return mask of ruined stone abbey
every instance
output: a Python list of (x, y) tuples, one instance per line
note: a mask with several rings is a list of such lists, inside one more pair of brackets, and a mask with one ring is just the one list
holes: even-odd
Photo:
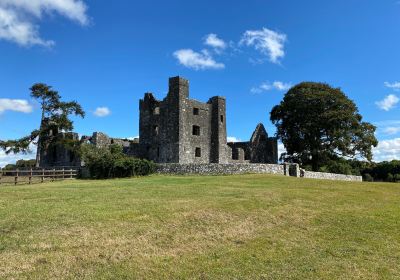
[[(110, 138), (104, 133), (96, 132), (91, 136), (84, 136), (79, 140), (83, 143), (90, 143), (98, 147), (106, 147), (112, 144), (117, 144), (123, 146), (124, 153), (134, 157), (145, 158), (158, 163), (179, 163), (184, 164), (199, 163), (217, 163), (221, 164), (234, 163), (278, 163), (277, 138), (269, 137), (263, 125), (258, 124), (249, 142), (227, 143), (226, 116), (226, 101), (224, 97), (211, 97), (206, 104), (189, 98), (189, 81), (180, 77), (169, 78), (169, 90), (167, 96), (162, 100), (157, 100), (152, 93), (146, 93), (140, 103), (139, 138), (134, 140)], [(42, 151), (40, 166), (80, 166), (81, 162), (72, 152), (60, 146)], [(66, 137), (78, 140), (78, 135), (74, 133), (59, 133), (59, 137)]]

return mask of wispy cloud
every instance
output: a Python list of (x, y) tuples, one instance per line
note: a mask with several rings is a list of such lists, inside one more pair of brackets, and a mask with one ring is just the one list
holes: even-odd
[(400, 160), (400, 138), (393, 138), (395, 139), (384, 140), (380, 141), (377, 147), (373, 149), (374, 161), (385, 161), (396, 160), (394, 159)]
[(274, 31), (267, 28), (264, 28), (260, 30), (249, 30), (244, 33), (240, 42), (241, 45), (253, 46), (257, 50), (268, 57), (271, 62), (279, 64), (280, 63), (280, 59), (284, 57), (285, 53), (284, 46), (287, 40), (287, 35), (285, 34)]
[(241, 142), (241, 139), (238, 138), (233, 136), (228, 136), (227, 138), (227, 142)]
[(12, 111), (26, 113), (30, 113), (33, 111), (33, 107), (32, 106), (27, 100), (13, 99), (0, 99), (0, 114), (1, 114), (6, 111)]
[(253, 93), (260, 93), (272, 90), (284, 91), (288, 90), (293, 86), (289, 83), (286, 83), (279, 81), (272, 82), (274, 83), (265, 82), (260, 85), (256, 87), (251, 88), (250, 92), (251, 91)]
[(391, 94), (387, 96), (382, 100), (376, 102), (376, 105), (381, 109), (385, 111), (389, 111), (389, 110), (393, 109), (400, 100), (396, 95)]
[(216, 61), (206, 49), (200, 52), (196, 52), (191, 49), (182, 49), (174, 52), (174, 56), (182, 66), (196, 70), (215, 69), (221, 69), (225, 68), (225, 65)]
[(377, 127), (377, 134), (380, 135), (394, 135), (399, 133), (400, 135), (400, 120), (388, 120), (384, 121), (380, 121), (372, 123)]
[(93, 114), (98, 117), (105, 117), (111, 114), (111, 110), (107, 107), (98, 107), (94, 112)]
[(218, 37), (216, 34), (212, 33), (211, 33), (207, 35), (204, 40), (204, 44), (208, 46), (212, 47), (218, 50), (222, 50), (226, 48), (227, 46), (226, 42)]
[(55, 44), (55, 41), (42, 39), (39, 33), (39, 28), (36, 22), (41, 20), (44, 14), (51, 14), (56, 13), (65, 17), (82, 25), (88, 24), (89, 20), (87, 14), (87, 7), (83, 1), (79, 0), (0, 0), (0, 39), (1, 39), (13, 42), (23, 46), (39, 45), (49, 47)]
[(392, 83), (386, 82), (384, 83), (385, 87), (398, 91), (400, 90), (400, 82), (394, 82)]
[(389, 127), (384, 128), (384, 130), (383, 130), (385, 134), (390, 135), (394, 135), (400, 132), (400, 126), (398, 127), (391, 126)]

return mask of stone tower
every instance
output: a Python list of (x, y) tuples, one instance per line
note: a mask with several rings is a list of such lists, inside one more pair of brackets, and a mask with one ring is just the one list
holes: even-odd
[(226, 141), (226, 106), (225, 98), (221, 97), (213, 97), (206, 104), (195, 100), (189, 99), (189, 81), (180, 77), (174, 77), (169, 79), (169, 90), (167, 96), (161, 101), (156, 100), (152, 93), (146, 93), (144, 99), (140, 100), (140, 139), (139, 143), (141, 155), (156, 162), (171, 163), (227, 163), (228, 159), (227, 153), (228, 147)]

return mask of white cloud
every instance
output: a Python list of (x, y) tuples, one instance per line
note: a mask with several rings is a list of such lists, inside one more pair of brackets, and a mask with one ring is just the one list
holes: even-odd
[(204, 50), (200, 53), (196, 52), (191, 49), (182, 49), (174, 52), (175, 57), (183, 66), (197, 70), (212, 69), (222, 69), (226, 66), (222, 63), (219, 63), (215, 61), (208, 51)]
[(240, 44), (244, 44), (248, 46), (254, 46), (256, 50), (260, 51), (263, 54), (269, 57), (269, 60), (273, 63), (280, 63), (280, 59), (285, 56), (284, 45), (287, 40), (287, 35), (282, 33), (276, 32), (266, 28), (261, 29), (263, 30), (249, 30), (244, 33), (240, 42)]
[(398, 133), (400, 133), (400, 120), (388, 120), (384, 121), (380, 121), (372, 123), (377, 127), (377, 134), (382, 135), (394, 135)]
[(399, 91), (400, 89), (400, 82), (388, 83), (390, 82), (386, 82), (384, 83), (385, 87), (393, 89), (397, 91)]
[(71, 20), (83, 25), (88, 24), (89, 20), (86, 14), (87, 7), (83, 1), (79, 0), (0, 0), (0, 39), (11, 41), (23, 46), (40, 45), (48, 47), (54, 45), (54, 41), (50, 40), (45, 40), (40, 37), (39, 28), (36, 23), (36, 21), (42, 19), (44, 14), (50, 14), (57, 13)]
[(233, 136), (228, 136), (227, 138), (227, 142), (241, 142), (241, 139), (237, 138)]
[(205, 45), (210, 46), (216, 49), (224, 49), (228, 46), (227, 45), (224, 40), (220, 39), (216, 34), (210, 33), (212, 34), (208, 34), (205, 39), (204, 42)]
[(376, 104), (379, 108), (383, 110), (388, 111), (393, 108), (395, 107), (395, 106), (400, 100), (396, 95), (391, 94), (391, 95), (386, 96), (383, 100), (376, 102)]
[(0, 114), (1, 114), (6, 111), (13, 111), (25, 113), (30, 113), (34, 110), (33, 109), (32, 105), (29, 104), (27, 100), (13, 99), (0, 99)]
[(289, 83), (285, 83), (280, 81), (276, 81), (272, 83), (272, 84), (268, 82), (265, 82), (260, 85), (256, 87), (251, 88), (250, 92), (251, 91), (253, 93), (261, 93), (267, 91), (273, 90), (274, 89), (280, 91), (284, 91), (288, 90), (293, 86)]
[(287, 152), (285, 148), (283, 143), (278, 143), (278, 159), (281, 157), (282, 153), (286, 153)]
[(36, 146), (32, 144), (30, 146), (30, 153), (25, 154), (21, 153), (17, 154), (11, 154), (7, 155), (3, 150), (0, 150), (0, 166), (1, 168), (6, 166), (8, 164), (14, 164), (19, 160), (23, 159), (25, 160), (34, 159), (36, 155)]
[(111, 114), (111, 110), (109, 108), (105, 107), (98, 107), (94, 112), (93, 114), (98, 117), (105, 117)]
[(379, 141), (378, 147), (373, 148), (374, 161), (380, 162), (381, 161), (390, 161), (395, 159), (400, 160), (400, 138), (397, 138), (393, 139)]
[(392, 135), (396, 134), (400, 132), (400, 127), (387, 127), (383, 129), (383, 132), (388, 135)]
[(288, 90), (293, 86), (289, 83), (284, 83), (279, 81), (275, 81), (272, 86), (278, 90), (283, 91)]

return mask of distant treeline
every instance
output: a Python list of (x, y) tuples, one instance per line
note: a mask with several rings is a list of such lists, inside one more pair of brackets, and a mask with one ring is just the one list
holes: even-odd
[(34, 168), (35, 166), (36, 160), (34, 159), (30, 159), (32, 160), (19, 160), (15, 163), (17, 164), (9, 164), (4, 167), (3, 170), (10, 170), (23, 169)]
[[(330, 161), (319, 169), (320, 172), (327, 172), (341, 174), (363, 176), (363, 181), (369, 181), (400, 182), (400, 160), (386, 161), (377, 163), (373, 162), (369, 162), (356, 160), (347, 160), (338, 158), (334, 160)], [(307, 170), (311, 170), (311, 166), (303, 166)]]

